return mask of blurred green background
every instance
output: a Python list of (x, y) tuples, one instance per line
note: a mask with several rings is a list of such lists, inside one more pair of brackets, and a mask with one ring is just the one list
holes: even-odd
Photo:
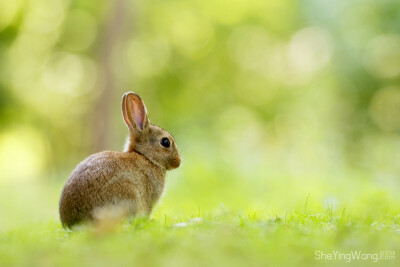
[(104, 150), (121, 150), (128, 131), (122, 120), (120, 103), (123, 92), (134, 91), (140, 94), (146, 103), (152, 123), (162, 126), (174, 135), (183, 157), (183, 166), (167, 175), (167, 193), (154, 215), (184, 216), (197, 215), (223, 209), (264, 213), (273, 215), (304, 206), (308, 195), (308, 206), (314, 209), (323, 209), (330, 205), (335, 209), (365, 216), (389, 212), (399, 207), (400, 169), (400, 2), (395, 0), (376, 1), (372, 0), (303, 0), (248, 0), (134, 1), (0, 0), (0, 230), (52, 218), (58, 221), (58, 200), (63, 185), (74, 167), (89, 154)]

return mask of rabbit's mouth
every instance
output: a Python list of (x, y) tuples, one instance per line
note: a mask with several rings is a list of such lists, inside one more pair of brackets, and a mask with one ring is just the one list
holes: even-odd
[(180, 156), (179, 155), (175, 157), (170, 159), (168, 162), (168, 166), (167, 167), (168, 170), (178, 168), (180, 166), (181, 160)]

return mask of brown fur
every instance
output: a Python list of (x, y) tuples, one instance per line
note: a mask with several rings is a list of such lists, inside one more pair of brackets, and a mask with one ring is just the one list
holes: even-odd
[[(145, 105), (138, 95), (130, 92), (124, 95), (122, 105), (123, 117), (130, 131), (128, 143), (124, 152), (106, 151), (91, 155), (79, 164), (72, 173), (66, 183), (62, 192), (59, 205), (60, 216), (63, 226), (71, 227), (77, 223), (96, 220), (96, 214), (103, 209), (116, 208), (123, 211), (125, 216), (140, 215), (149, 215), (154, 205), (160, 197), (164, 188), (166, 171), (180, 166), (180, 157), (174, 140), (170, 134), (159, 127), (150, 124)], [(165, 136), (171, 141), (171, 145), (168, 149), (160, 145), (160, 141)]]

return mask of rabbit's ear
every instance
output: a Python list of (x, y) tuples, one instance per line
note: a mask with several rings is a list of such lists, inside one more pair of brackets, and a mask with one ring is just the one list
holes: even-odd
[(122, 111), (124, 120), (132, 134), (137, 130), (141, 131), (140, 132), (149, 127), (150, 122), (148, 118), (147, 110), (145, 105), (141, 98), (136, 94), (132, 92), (129, 92), (124, 94), (122, 101)]

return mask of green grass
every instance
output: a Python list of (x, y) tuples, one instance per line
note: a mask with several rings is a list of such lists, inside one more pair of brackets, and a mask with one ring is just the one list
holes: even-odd
[(216, 171), (205, 167), (188, 168), (168, 174), (166, 193), (149, 219), (137, 219), (109, 229), (105, 227), (83, 228), (72, 232), (62, 229), (58, 217), (58, 201), (64, 181), (60, 179), (35, 180), (22, 182), (15, 181), (0, 183), (0, 266), (152, 266), (199, 266), (203, 267), (214, 266), (341, 266), (345, 265), (360, 266), (399, 266), (399, 260), (353, 260), (347, 263), (345, 258), (334, 260), (315, 260), (317, 250), (326, 253), (338, 252), (345, 254), (357, 252), (379, 254), (383, 251), (396, 252), (400, 258), (400, 199), (395, 185), (386, 186), (357, 175), (338, 176), (334, 174), (294, 178), (281, 175), (276, 177), (263, 175), (236, 177), (227, 171)]
[[(304, 211), (291, 211), (279, 216), (256, 213), (235, 213), (221, 208), (214, 213), (198, 217), (194, 216), (174, 218), (164, 215), (158, 215), (151, 219), (137, 219), (130, 222), (126, 222), (112, 230), (104, 230), (96, 228), (83, 228), (73, 232), (62, 229), (58, 221), (33, 224), (4, 232), (0, 236), (0, 266), (247, 266), (288, 265), (297, 266), (326, 264), (341, 266), (347, 263), (345, 259), (333, 261), (315, 260), (315, 250), (330, 253), (335, 250), (345, 253), (360, 251), (364, 253), (379, 253), (383, 251), (400, 251), (400, 215), (387, 215), (379, 217), (354, 217), (346, 214), (346, 210), (335, 213), (330, 207), (320, 213), (308, 211), (306, 206)], [(381, 260), (376, 263), (372, 260), (355, 260), (348, 263), (354, 265), (365, 265), (398, 266), (398, 260)]]

